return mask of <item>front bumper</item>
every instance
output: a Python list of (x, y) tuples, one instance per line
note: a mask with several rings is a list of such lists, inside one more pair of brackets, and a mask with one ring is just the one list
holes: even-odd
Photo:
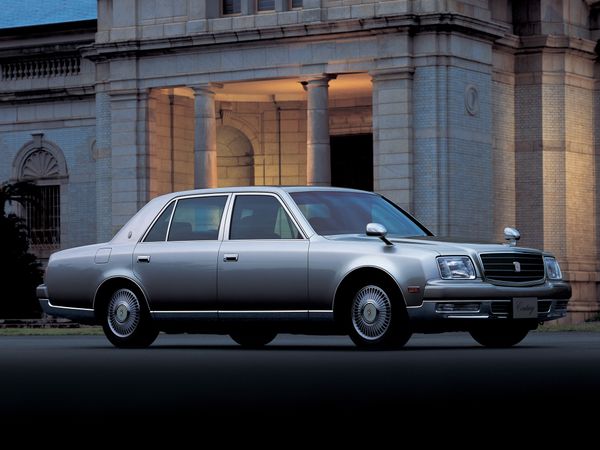
[(61, 317), (85, 324), (96, 324), (96, 319), (95, 314), (93, 309), (75, 308), (52, 305), (49, 299), (47, 288), (43, 283), (36, 288), (36, 294), (41, 307), (46, 314), (57, 317)]
[(425, 287), (422, 305), (408, 307), (408, 313), (411, 320), (416, 322), (464, 320), (513, 319), (512, 306), (514, 298), (537, 298), (538, 312), (537, 319), (541, 322), (560, 318), (566, 316), (568, 300), (571, 295), (571, 288), (568, 282), (562, 281), (547, 281), (543, 284), (531, 286), (512, 286), (496, 285), (478, 280), (470, 282), (436, 280), (428, 282)]

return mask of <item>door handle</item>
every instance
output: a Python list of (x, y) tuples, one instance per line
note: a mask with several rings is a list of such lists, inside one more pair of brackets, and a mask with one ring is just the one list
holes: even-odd
[(224, 254), (223, 262), (237, 262), (239, 257), (239, 255), (237, 254)]
[(149, 263), (150, 261), (150, 256), (148, 255), (141, 255), (137, 256), (137, 262), (142, 263)]

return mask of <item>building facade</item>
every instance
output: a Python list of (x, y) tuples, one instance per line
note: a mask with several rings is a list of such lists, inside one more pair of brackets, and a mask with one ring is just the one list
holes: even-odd
[(514, 225), (522, 231), (522, 243), (555, 252), (574, 288), (570, 318), (579, 321), (599, 314), (600, 184), (596, 182), (600, 172), (600, 78), (598, 52), (600, 1), (583, 0), (181, 0), (99, 0), (91, 18), (83, 15), (58, 23), (13, 23), (0, 30), (0, 181), (33, 179), (44, 193), (44, 211), (24, 211), (32, 229), (32, 244), (42, 259), (55, 249), (108, 240), (147, 200), (166, 192), (197, 187), (276, 184), (341, 185), (376, 190), (414, 214), (436, 234), (501, 241), (503, 226)]

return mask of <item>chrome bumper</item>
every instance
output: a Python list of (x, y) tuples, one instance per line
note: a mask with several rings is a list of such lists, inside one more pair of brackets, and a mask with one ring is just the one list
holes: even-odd
[(430, 281), (425, 287), (422, 305), (407, 307), (410, 320), (419, 321), (429, 321), (461, 319), (471, 320), (494, 319), (512, 319), (512, 303), (514, 298), (538, 298), (538, 321), (545, 321), (557, 319), (566, 316), (568, 299), (571, 295), (571, 288), (568, 282), (562, 281), (551, 282), (547, 281), (543, 284), (531, 286), (507, 286), (495, 285), (478, 280), (471, 282), (451, 282), (440, 280)]
[[(428, 321), (465, 319), (470, 320), (501, 319), (512, 319), (512, 300), (489, 300), (445, 301), (424, 301), (420, 307), (407, 307), (411, 321)], [(567, 300), (554, 300), (538, 299), (538, 320), (539, 322), (557, 319), (566, 316), (567, 312)]]

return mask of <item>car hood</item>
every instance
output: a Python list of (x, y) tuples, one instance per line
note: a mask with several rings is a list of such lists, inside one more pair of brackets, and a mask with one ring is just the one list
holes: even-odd
[(462, 238), (433, 236), (419, 236), (417, 237), (403, 238), (397, 239), (392, 237), (391, 241), (395, 243), (420, 243), (433, 246), (442, 254), (446, 254), (452, 252), (475, 252), (479, 253), (496, 252), (519, 252), (524, 251), (542, 253), (538, 250), (525, 247), (513, 247), (503, 244), (486, 241), (475, 241)]
[[(512, 247), (502, 244), (482, 241), (478, 242), (461, 238), (433, 236), (421, 236), (402, 238), (391, 236), (387, 238), (396, 245), (409, 246), (424, 251), (432, 251), (442, 255), (454, 255), (480, 253), (513, 252), (521, 252), (525, 251), (529, 252), (542, 253), (538, 250), (525, 247)], [(370, 240), (374, 242), (381, 243), (377, 238), (363, 235), (337, 235), (325, 237), (330, 240), (355, 242), (360, 241), (362, 242)]]

